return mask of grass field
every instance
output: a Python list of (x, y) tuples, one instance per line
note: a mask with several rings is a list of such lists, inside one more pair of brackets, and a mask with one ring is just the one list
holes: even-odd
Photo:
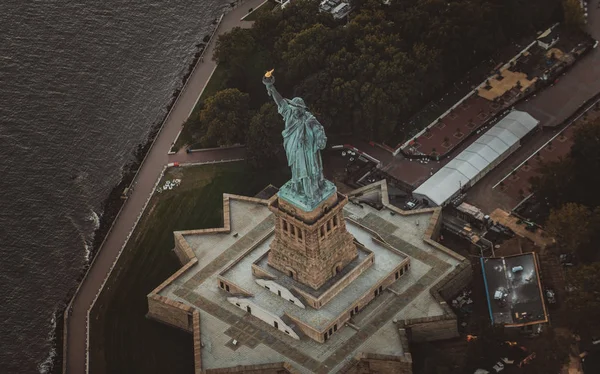
[(153, 196), (91, 313), (90, 340), (91, 344), (90, 367), (92, 373), (193, 373), (193, 346), (191, 334), (146, 318), (147, 308), (146, 295), (181, 266), (173, 252), (173, 231), (222, 226), (222, 193), (230, 193), (252, 196), (270, 183), (279, 186), (288, 178), (287, 171), (253, 171), (243, 162), (168, 169), (162, 182), (178, 178), (182, 180), (180, 186)]

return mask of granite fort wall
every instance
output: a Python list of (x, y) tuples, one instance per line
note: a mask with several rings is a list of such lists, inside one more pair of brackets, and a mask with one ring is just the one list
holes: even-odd
[(152, 318), (181, 329), (188, 332), (193, 332), (193, 316), (194, 308), (159, 295), (152, 295), (147, 297), (148, 303), (148, 312), (147, 317)]
[(230, 200), (237, 200), (257, 203), (267, 205), (270, 200), (266, 200), (236, 195), (223, 194), (223, 227), (219, 228), (204, 229), (184, 231), (174, 233), (174, 239), (175, 243), (174, 252), (183, 266), (160, 285), (153, 290), (147, 295), (148, 309), (147, 317), (192, 333), (194, 342), (195, 374), (202, 374), (201, 351), (200, 316), (198, 311), (192, 307), (159, 295), (157, 294), (168, 286), (192, 266), (196, 265), (198, 261), (192, 249), (184, 238), (185, 235), (195, 235), (219, 233), (229, 233), (231, 228), (230, 223)]
[(368, 353), (360, 353), (337, 373), (342, 374), (357, 374), (380, 373), (408, 374), (412, 374), (412, 359), (408, 360), (403, 356), (383, 355)]
[(338, 372), (338, 374), (356, 374), (379, 373), (387, 373), (412, 374), (412, 356), (409, 350), (409, 343), (406, 330), (402, 327), (397, 330), (403, 353), (399, 353), (399, 355), (384, 355), (369, 353), (360, 353), (344, 365)]
[(443, 340), (458, 337), (459, 335), (456, 315), (446, 302), (457, 294), (469, 284), (472, 278), (472, 268), (470, 262), (466, 259), (431, 288), (430, 293), (434, 299), (438, 302), (443, 311), (441, 316), (418, 318), (401, 321), (399, 323), (408, 329), (410, 339), (417, 342)]
[(411, 211), (405, 211), (390, 204), (387, 192), (387, 184), (381, 180), (378, 184), (367, 186), (355, 191), (355, 193), (363, 193), (374, 188), (380, 188), (382, 202), (385, 207), (401, 215), (408, 215), (428, 212), (432, 214), (426, 231), (423, 240), (436, 249), (459, 261), (459, 263), (453, 270), (431, 287), (429, 292), (442, 308), (443, 314), (439, 316), (404, 320), (398, 322), (401, 328), (406, 328), (410, 339), (417, 341), (432, 341), (452, 338), (459, 336), (456, 316), (446, 301), (458, 294), (461, 290), (468, 286), (472, 278), (472, 267), (468, 259), (444, 246), (435, 240), (440, 235), (442, 210), (438, 208), (430, 208)]
[[(376, 370), (380, 372), (412, 373), (412, 358), (409, 352), (408, 338), (418, 341), (428, 341), (452, 338), (458, 335), (455, 315), (445, 300), (454, 296), (470, 282), (472, 275), (470, 264), (465, 258), (443, 246), (434, 240), (439, 234), (441, 222), (441, 208), (430, 208), (407, 212), (389, 204), (387, 193), (387, 186), (384, 181), (375, 184), (359, 190), (365, 190), (376, 187), (381, 189), (381, 198), (385, 207), (401, 215), (407, 215), (431, 212), (432, 216), (424, 240), (437, 249), (460, 261), (459, 265), (431, 288), (430, 293), (439, 303), (443, 310), (443, 316), (398, 321), (400, 337), (405, 353), (401, 356), (390, 356), (370, 354), (361, 354), (352, 360), (359, 365), (346, 366), (341, 372), (348, 373), (362, 373), (366, 370)], [(273, 198), (266, 200), (224, 194), (224, 227), (215, 229), (197, 230), (176, 233), (174, 250), (180, 260), (185, 266), (148, 295), (149, 317), (194, 333), (194, 347), (196, 374), (201, 372), (201, 350), (199, 314), (192, 308), (156, 294), (167, 286), (186, 270), (197, 262), (192, 250), (184, 239), (183, 235), (219, 232), (230, 232), (229, 198), (269, 205)], [(296, 372), (289, 363), (238, 366), (230, 368), (212, 369), (204, 371), (211, 374), (248, 372), (275, 373), (285, 370)], [(361, 309), (373, 299), (379, 286), (386, 287), (395, 281), (395, 273), (391, 273), (389, 277), (365, 294), (334, 322), (340, 329), (350, 317), (350, 312), (357, 306)], [(315, 340), (324, 342), (323, 332), (317, 331), (290, 317), (297, 325), (298, 329)]]
[[(297, 327), (305, 334), (314, 340), (323, 343), (334, 333), (344, 326), (347, 321), (351, 319), (357, 307), (359, 312), (362, 309), (378, 296), (382, 294), (384, 290), (403, 276), (408, 273), (408, 269), (410, 269), (410, 262), (408, 257), (392, 271), (386, 278), (372, 286), (369, 290), (356, 300), (352, 305), (339, 315), (337, 319), (332, 322), (322, 330), (318, 330), (291, 316), (286, 314), (286, 316), (295, 322)], [(395, 277), (398, 272), (398, 278)]]
[(270, 374), (280, 374), (288, 372), (292, 374), (296, 374), (298, 373), (289, 363), (285, 362), (281, 362), (277, 363), (273, 363), (252, 365), (242, 365), (226, 368), (208, 369), (204, 372), (207, 374), (223, 374), (242, 373), (247, 374), (251, 373)]
[(461, 291), (468, 286), (472, 279), (472, 268), (471, 264), (467, 259), (458, 265), (455, 269), (434, 286), (436, 291), (443, 300), (449, 300), (457, 295)]
[(194, 356), (194, 374), (202, 374), (202, 363), (201, 350), (202, 346), (200, 324), (200, 314), (198, 310), (194, 310), (192, 318), (193, 324), (193, 330)]
[(411, 341), (420, 342), (442, 340), (454, 338), (459, 336), (457, 325), (456, 317), (448, 318), (445, 316), (437, 316), (435, 317), (427, 317), (422, 319), (422, 322), (412, 321), (406, 321), (410, 323), (408, 326), (409, 337)]

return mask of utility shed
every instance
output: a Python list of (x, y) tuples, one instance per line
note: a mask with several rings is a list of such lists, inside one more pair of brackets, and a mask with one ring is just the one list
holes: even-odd
[(463, 189), (473, 185), (506, 158), (520, 146), (520, 140), (538, 125), (539, 121), (526, 112), (513, 110), (473, 143), (426, 181), (413, 192), (414, 197), (435, 206), (443, 206)]

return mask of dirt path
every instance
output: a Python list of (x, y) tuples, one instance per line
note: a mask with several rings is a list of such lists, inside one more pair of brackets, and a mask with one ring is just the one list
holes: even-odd
[[(216, 37), (206, 49), (204, 61), (199, 63), (177, 101), (142, 165), (134, 181), (135, 187), (114, 223), (73, 300), (66, 324), (67, 329), (65, 361), (63, 365), (63, 372), (76, 374), (85, 373), (88, 365), (87, 346), (88, 312), (101, 288), (119, 254), (144, 207), (164, 166), (170, 161), (167, 154), (182, 124), (187, 118), (216, 65), (211, 59)], [(237, 26), (249, 27), (251, 22), (241, 22), (240, 18), (248, 13), (248, 9), (258, 6), (263, 0), (248, 0), (225, 15), (216, 33), (222, 34)], [(194, 153), (183, 158), (180, 162), (198, 162), (240, 158), (244, 149), (228, 151), (218, 150)]]

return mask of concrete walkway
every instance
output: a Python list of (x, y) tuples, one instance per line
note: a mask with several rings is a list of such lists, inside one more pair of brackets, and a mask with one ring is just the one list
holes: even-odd
[[(67, 330), (66, 335), (64, 372), (76, 374), (86, 373), (87, 366), (87, 326), (88, 312), (101, 288), (119, 254), (152, 192), (164, 166), (170, 161), (167, 154), (171, 145), (196, 102), (216, 65), (211, 59), (216, 39), (215, 37), (206, 50), (204, 61), (200, 62), (177, 101), (142, 165), (135, 179), (135, 189), (128, 199), (114, 223), (72, 302), (72, 306), (66, 324)], [(217, 35), (222, 34), (237, 26), (249, 27), (251, 22), (241, 22), (240, 18), (248, 13), (248, 9), (258, 6), (263, 0), (248, 0), (225, 15), (217, 31)], [(208, 161), (239, 158), (240, 149), (233, 152), (224, 152), (217, 150), (195, 153), (189, 156), (190, 162)]]

